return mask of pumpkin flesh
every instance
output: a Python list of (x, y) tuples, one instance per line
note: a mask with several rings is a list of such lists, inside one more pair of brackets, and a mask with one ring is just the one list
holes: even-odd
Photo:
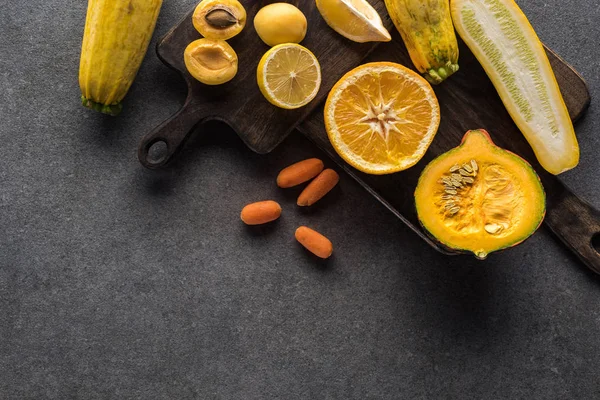
[[(454, 250), (473, 252), (477, 258), (484, 259), (491, 252), (513, 246), (521, 242), (531, 235), (539, 226), (545, 214), (545, 194), (538, 176), (528, 163), (516, 155), (494, 145), (486, 131), (482, 130), (468, 131), (460, 146), (447, 152), (431, 162), (422, 173), (415, 193), (416, 208), (421, 223), (427, 231), (446, 246)], [(453, 185), (458, 179), (459, 185)]]

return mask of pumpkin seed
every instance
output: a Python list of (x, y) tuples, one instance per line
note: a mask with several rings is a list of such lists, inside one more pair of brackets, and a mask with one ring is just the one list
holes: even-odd
[(494, 223), (490, 223), (492, 224), (486, 224), (484, 227), (485, 231), (490, 234), (495, 234), (499, 232), (502, 228), (502, 226), (498, 224)]
[(474, 171), (473, 170), (468, 164), (465, 164), (461, 167), (465, 170), (470, 173)]
[(452, 189), (445, 189), (445, 192), (448, 194), (456, 195), (458, 192), (456, 190)]
[(449, 208), (449, 213), (452, 215), (456, 214), (460, 209), (461, 208), (457, 206), (455, 207), (454, 207), (450, 209)]
[(470, 176), (471, 174), (465, 170), (464, 169), (460, 169), (459, 171), (460, 175), (465, 176)]
[(461, 167), (457, 164), (456, 164), (450, 168), (449, 172), (451, 173), (456, 171)]
[(470, 177), (464, 177), (462, 181), (470, 184), (474, 183), (474, 179)]
[(473, 158), (470, 162), (473, 170), (475, 173), (478, 170), (478, 166), (475, 160)]
[(452, 195), (445, 194), (447, 195), (442, 195), (441, 198), (443, 200), (452, 200), (456, 198)]
[(451, 175), (451, 179), (458, 180), (456, 181), (460, 181), (462, 180), (462, 176), (461, 175), (456, 173), (452, 173)]

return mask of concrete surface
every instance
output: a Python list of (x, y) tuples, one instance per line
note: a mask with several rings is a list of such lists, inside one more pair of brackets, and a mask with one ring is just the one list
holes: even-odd
[[(178, 109), (186, 90), (177, 76), (161, 64), (151, 49), (118, 119), (101, 116), (80, 107), (77, 78), (80, 46), (86, 6), (84, 1), (49, 0), (5, 1), (0, 22), (0, 156), (0, 399), (592, 399), (600, 397), (600, 282), (543, 228), (526, 244), (479, 262), (467, 257), (448, 258), (436, 253), (344, 174), (338, 188), (316, 209), (305, 213), (294, 207), (295, 191), (278, 191), (273, 183), (277, 171), (291, 162), (321, 153), (301, 137), (293, 137), (270, 156), (258, 156), (247, 151), (229, 129), (216, 123), (207, 127), (211, 139), (194, 140), (176, 164), (165, 172), (149, 172), (138, 165), (135, 153), (139, 138)], [(544, 41), (582, 72), (595, 99), (585, 118), (576, 126), (582, 149), (581, 165), (561, 178), (585, 199), (600, 208), (600, 135), (598, 55), (600, 8), (587, 0), (531, 0), (520, 2)], [(237, 218), (244, 203), (265, 198), (279, 199), (285, 209), (281, 220), (268, 228), (248, 229)], [(294, 242), (293, 231), (300, 224), (308, 224), (328, 235), (336, 246), (335, 256), (327, 263), (318, 262)], [(165, 1), (154, 39), (165, 33), (194, 4), (194, 0)]]

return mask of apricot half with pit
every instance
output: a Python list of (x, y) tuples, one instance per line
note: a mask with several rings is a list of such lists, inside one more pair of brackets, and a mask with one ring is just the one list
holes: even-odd
[(219, 40), (203, 38), (194, 41), (187, 46), (184, 53), (184, 60), (187, 70), (194, 78), (203, 83), (209, 85), (217, 85), (225, 83), (231, 80), (237, 74), (238, 66), (238, 59), (237, 55), (231, 46), (223, 40)]
[(246, 22), (246, 11), (239, 1), (235, 0), (204, 0), (199, 3), (194, 12), (192, 18), (193, 25), (200, 34), (206, 38), (227, 40), (235, 36), (243, 30)]

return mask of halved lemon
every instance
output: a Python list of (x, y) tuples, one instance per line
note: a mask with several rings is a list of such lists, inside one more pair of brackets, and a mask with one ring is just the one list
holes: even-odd
[(340, 79), (329, 93), (325, 106), (325, 125), (330, 140), (337, 153), (352, 166), (363, 172), (371, 174), (386, 174), (404, 170), (414, 165), (422, 158), (438, 130), (440, 119), (439, 105), (432, 87), (422, 76), (399, 64), (386, 62), (376, 62), (362, 65), (349, 72)]
[(361, 43), (374, 41), (381, 42), (387, 42), (391, 40), (391, 36), (383, 24), (381, 18), (375, 9), (369, 4), (367, 0), (316, 0), (316, 5), (323, 18), (330, 27), (343, 36), (353, 41)]
[(259, 63), (257, 70), (257, 81), (260, 90), (267, 100), (274, 105), (287, 109), (293, 109), (301, 107), (309, 103), (317, 95), (321, 82), (321, 70), (317, 59), (312, 52), (299, 44), (291, 43), (276, 45), (265, 53)]

